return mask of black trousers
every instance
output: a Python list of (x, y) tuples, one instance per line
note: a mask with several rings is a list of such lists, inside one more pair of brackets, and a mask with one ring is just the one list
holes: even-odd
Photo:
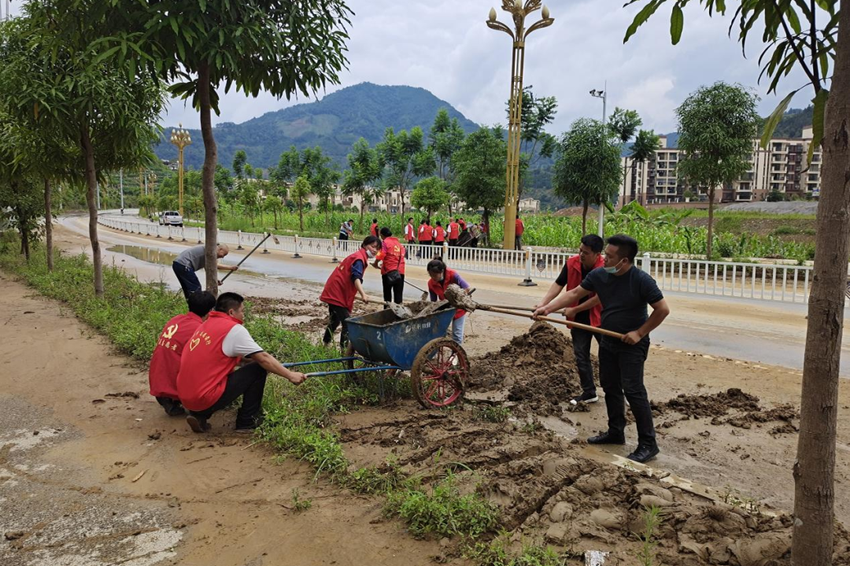
[(401, 273), (395, 283), (390, 283), (386, 274), (382, 274), (383, 297), (385, 302), (393, 301), (397, 304), (402, 304), (403, 300), (404, 280), (404, 275)]
[(227, 407), (241, 395), (243, 398), (242, 404), (237, 413), (236, 427), (254, 426), (256, 419), (260, 414), (267, 375), (266, 370), (256, 363), (250, 363), (228, 375), (224, 392), (218, 401), (211, 407), (203, 411), (189, 411), (192, 415), (208, 419), (214, 413)]
[(331, 337), (331, 339), (325, 342), (329, 344), (332, 340), (332, 336), (338, 326), (342, 325), (340, 340), (340, 346), (343, 353), (347, 349), (348, 343), (348, 330), (346, 321), (351, 315), (349, 310), (339, 306), (329, 304), (329, 315), (330, 319), (328, 327)]
[(596, 388), (594, 383), (593, 370), (591, 360), (591, 346), (594, 336), (599, 344), (601, 343), (599, 334), (576, 328), (570, 328), (575, 358), (583, 393), (591, 395), (596, 395)]
[(605, 393), (609, 432), (615, 435), (623, 435), (626, 423), (624, 398), (628, 400), (632, 412), (635, 418), (640, 445), (655, 446), (656, 441), (652, 414), (644, 382), (644, 364), (649, 350), (649, 339), (645, 338), (637, 344), (631, 346), (605, 336), (601, 341), (599, 358), (600, 372), (600, 383)]

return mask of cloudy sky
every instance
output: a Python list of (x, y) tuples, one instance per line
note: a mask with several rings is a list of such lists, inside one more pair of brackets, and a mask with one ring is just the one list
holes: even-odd
[[(685, 12), (685, 32), (679, 46), (669, 44), (669, 7), (663, 7), (625, 46), (621, 40), (634, 15), (646, 2), (623, 8), (624, 0), (547, 0), (555, 24), (530, 36), (526, 51), (525, 85), (533, 85), (535, 94), (558, 97), (558, 116), (550, 131), (557, 134), (567, 129), (572, 121), (583, 116), (602, 117), (601, 100), (589, 96), (589, 89), (601, 89), (607, 80), (609, 114), (616, 105), (639, 111), (645, 126), (662, 133), (675, 130), (674, 108), (695, 88), (718, 81), (736, 82), (753, 89), (762, 98), (759, 107), (763, 116), (771, 112), (781, 96), (804, 83), (802, 73), (790, 75), (780, 86), (780, 97), (766, 94), (767, 84), (757, 84), (760, 33), (754, 33), (746, 60), (737, 42), (726, 35), (730, 18), (709, 18), (694, 1)], [(505, 122), (504, 105), (508, 95), (511, 47), (509, 36), (486, 28), (485, 21), (491, 5), (496, 5), (500, 20), (509, 21), (498, 0), (347, 0), (355, 13), (350, 32), (349, 69), (341, 74), (342, 84), (328, 88), (328, 92), (365, 81), (387, 85), (407, 85), (426, 88), (479, 124)], [(279, 100), (264, 94), (255, 100), (233, 92), (223, 97), (219, 121), (240, 122), (308, 99)], [(190, 127), (199, 127), (197, 113), (176, 99), (162, 123), (169, 127), (181, 122)], [(810, 97), (806, 89), (794, 99), (792, 106), (806, 106)]]

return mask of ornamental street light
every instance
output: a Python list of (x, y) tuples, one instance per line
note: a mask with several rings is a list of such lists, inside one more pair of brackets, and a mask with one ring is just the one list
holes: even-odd
[[(589, 92), (592, 97), (601, 98), (603, 103), (603, 108), (602, 125), (604, 130), (606, 123), (607, 116), (606, 112), (607, 108), (607, 82), (606, 80), (604, 90), (598, 90), (594, 89)], [(604, 237), (604, 205), (600, 200), (598, 215), (598, 234), (600, 237)]]
[(526, 37), (535, 30), (550, 26), (555, 21), (550, 16), (548, 7), (542, 6), (542, 19), (536, 22), (526, 29), (525, 24), (525, 17), (541, 8), (542, 0), (517, 0), (502, 0), (502, 9), (511, 14), (514, 25), (513, 29), (498, 21), (495, 8), (491, 8), (486, 26), (506, 33), (513, 39), (513, 50), (510, 97), (509, 102), (509, 129), (507, 153), (504, 236), (503, 249), (515, 249), (515, 232), (518, 200), (519, 169), (521, 134), (521, 122), (525, 44)]
[(178, 147), (178, 184), (179, 214), (183, 217), (183, 189), (184, 167), (184, 148), (192, 143), (190, 135), (188, 131), (182, 128), (182, 123), (180, 123), (178, 129), (172, 129), (170, 140), (171, 143)]

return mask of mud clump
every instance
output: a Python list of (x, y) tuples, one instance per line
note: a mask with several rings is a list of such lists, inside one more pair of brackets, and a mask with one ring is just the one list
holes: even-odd
[(516, 337), (498, 351), (471, 361), (470, 389), (483, 391), (506, 390), (508, 400), (519, 404), (519, 412), (532, 411), (539, 415), (561, 414), (560, 404), (580, 393), (579, 379), (571, 342), (566, 335), (545, 322), (535, 322), (527, 333)]
[(658, 409), (661, 413), (668, 409), (682, 413), (692, 418), (715, 417), (727, 415), (730, 409), (749, 411), (760, 411), (759, 398), (744, 392), (737, 388), (731, 388), (726, 391), (714, 394), (696, 395), (688, 395), (682, 394), (667, 402), (658, 405)]

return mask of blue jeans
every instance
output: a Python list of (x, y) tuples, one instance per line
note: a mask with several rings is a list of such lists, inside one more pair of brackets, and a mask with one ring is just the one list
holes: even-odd
[(465, 323), (467, 316), (465, 313), (464, 316), (453, 320), (452, 325), (452, 339), (459, 344), (463, 344), (464, 329)]
[(192, 267), (181, 264), (175, 261), (172, 265), (173, 270), (179, 281), (184, 293), (184, 296), (188, 299), (189, 295), (193, 293), (202, 291), (202, 287)]

